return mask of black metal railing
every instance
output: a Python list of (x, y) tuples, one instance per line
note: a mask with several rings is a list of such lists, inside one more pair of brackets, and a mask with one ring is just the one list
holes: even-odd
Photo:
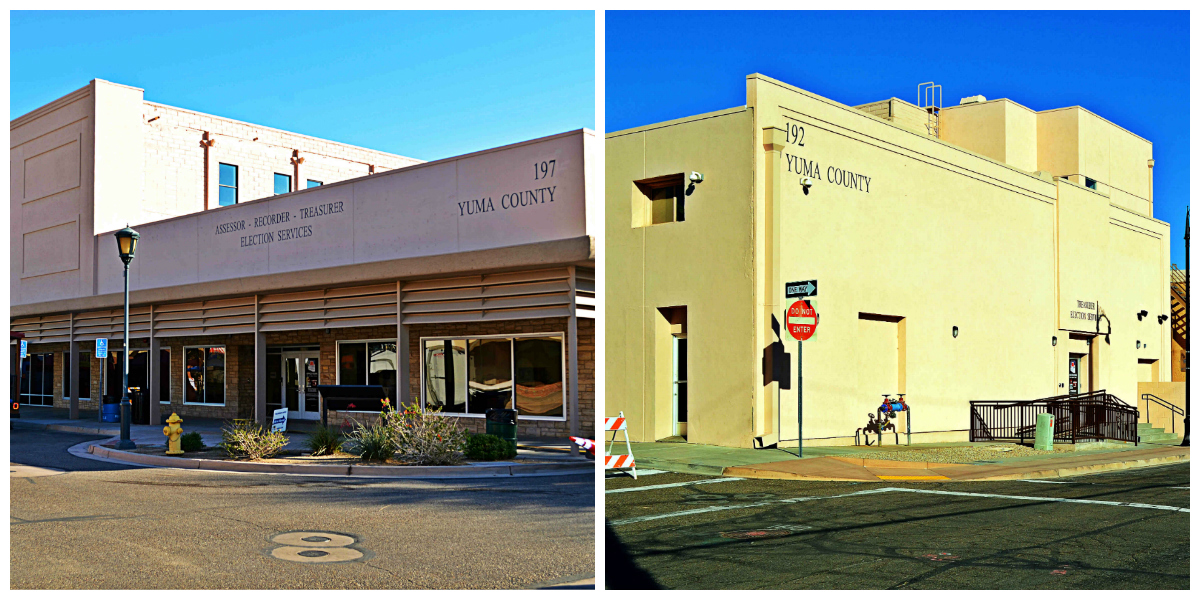
[(1037, 414), (1050, 412), (1054, 417), (1054, 442), (1059, 443), (1076, 443), (1082, 441), (1114, 440), (1137, 443), (1138, 408), (1128, 405), (1104, 390), (1078, 395), (1066, 395), (1026, 401), (970, 401), (971, 418), (970, 429), (970, 441), (1032, 441), (1035, 436)]
[(1181, 417), (1185, 416), (1185, 411), (1179, 407), (1164, 400), (1150, 393), (1143, 393), (1140, 398), (1146, 402), (1147, 422), (1150, 423), (1150, 403), (1153, 402), (1167, 409), (1172, 413), (1171, 422), (1171, 432), (1175, 434), (1175, 414)]

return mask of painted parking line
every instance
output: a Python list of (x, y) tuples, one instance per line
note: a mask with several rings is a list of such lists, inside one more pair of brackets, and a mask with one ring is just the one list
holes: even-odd
[(611, 521), (609, 525), (620, 526), (655, 520), (677, 517), (694, 515), (720, 511), (735, 510), (781, 504), (790, 504), (808, 501), (858, 496), (879, 493), (883, 491), (889, 491), (889, 487), (880, 489), (864, 490), (851, 493), (829, 496), (801, 497), (766, 501), (736, 505), (714, 506), (670, 513), (643, 516)]
[(1188, 508), (1138, 503), (1066, 498), (1023, 496), (935, 490), (925, 490), (898, 488), (880, 488), (882, 490), (913, 493), (991, 498), (1036, 501), (1087, 504), (1141, 508), (1191, 513)]
[(606, 490), (605, 494), (630, 492), (688, 486), (723, 482), (738, 481), (743, 481), (745, 478), (721, 478), (715, 479), (682, 482), (669, 484), (663, 484), (629, 488)]
[(1087, 504), (1152, 509), (1189, 513), (1191, 509), (1179, 507), (1138, 503), (1095, 500), (1066, 498), (1024, 496), (929, 490), (884, 487), (838, 495), (803, 497), (773, 500), (737, 505), (714, 506), (677, 512), (643, 516), (611, 521), (611, 526), (620, 526), (649, 521), (731, 510), (739, 510), (764, 506), (799, 503), (800, 502), (851, 497), (880, 493), (899, 492), (1017, 500)]
[(1041, 480), (1021, 479), (1020, 479), (1014, 481), (1018, 481), (1032, 483), (1060, 484), (1074, 484), (1079, 482), (1069, 481)]

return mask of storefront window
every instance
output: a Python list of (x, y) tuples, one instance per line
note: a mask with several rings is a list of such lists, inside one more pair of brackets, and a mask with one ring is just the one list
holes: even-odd
[(469, 367), (468, 390), (468, 413), (483, 413), (492, 408), (512, 408), (512, 341), (508, 339), (478, 339), (468, 341), (468, 363)]
[(184, 403), (224, 405), (225, 401), (225, 347), (194, 347), (185, 349), (184, 362)]
[(51, 406), (53, 403), (53, 385), (54, 353), (35, 354), (31, 353), (21, 361), (21, 404)]
[[(78, 371), (78, 392), (81, 400), (85, 400), (89, 399), (90, 393), (90, 375), (91, 353), (87, 352), (77, 352), (77, 358), (79, 362)], [(70, 396), (70, 381), (69, 352), (63, 352), (63, 384), (62, 394), (65, 399)]]
[(514, 338), (428, 339), (422, 340), (422, 363), (423, 403), (426, 408), (440, 408), (443, 412), (482, 416), (492, 408), (516, 408), (522, 417), (542, 417), (562, 419), (565, 415), (562, 336), (525, 336)]
[(564, 394), (562, 361), (563, 355), (561, 338), (515, 338), (514, 343), (514, 356), (516, 407), (520, 415), (556, 417), (564, 417)]
[(388, 398), (396, 405), (397, 393), (397, 347), (395, 341), (366, 341), (362, 342), (339, 342), (338, 385), (379, 385), (383, 387)]
[[(122, 357), (123, 350), (110, 350), (104, 364), (102, 385), (103, 395), (118, 399), (122, 397), (121, 385), (124, 380)], [(131, 390), (135, 388), (149, 394), (149, 366), (147, 362), (148, 350), (131, 350), (131, 357), (129, 367), (129, 386)], [(170, 403), (170, 368), (169, 349), (160, 347), (160, 403)], [(80, 376), (80, 394), (88, 394), (86, 386), (90, 386), (90, 368), (89, 376), (85, 376), (86, 360), (90, 360), (90, 354), (81, 353)]]
[[(465, 340), (425, 340), (423, 348), (424, 357), (423, 361), (424, 371), (423, 375), (425, 395), (424, 406), (433, 409), (439, 409), (447, 413), (465, 413), (467, 407), (466, 386), (458, 384), (465, 381), (467, 366), (467, 349)], [(449, 396), (447, 390), (454, 390), (453, 396)]]
[(171, 371), (170, 366), (170, 352), (169, 348), (160, 348), (159, 384), (160, 404), (170, 404), (170, 375)]

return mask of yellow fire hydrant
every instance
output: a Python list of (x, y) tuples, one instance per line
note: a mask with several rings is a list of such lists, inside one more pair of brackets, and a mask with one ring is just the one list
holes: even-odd
[(167, 425), (163, 430), (164, 435), (169, 437), (167, 455), (176, 455), (185, 453), (181, 450), (180, 443), (180, 438), (183, 432), (179, 424), (182, 423), (182, 419), (174, 412), (167, 421)]

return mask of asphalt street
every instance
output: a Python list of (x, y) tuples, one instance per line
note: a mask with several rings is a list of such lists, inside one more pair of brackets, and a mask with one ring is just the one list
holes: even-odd
[(1050, 480), (990, 482), (901, 482), (871, 483), (747, 480), (667, 473), (634, 479), (624, 476), (606, 478), (606, 587), (610, 589), (668, 588), (673, 589), (1189, 589), (1189, 462), (1171, 465)]
[(383, 589), (406, 588), (529, 588), (576, 582), (594, 577), (594, 477), (582, 476), (439, 480), (409, 480), (246, 474), (124, 466), (71, 456), (66, 449), (96, 436), (21, 430), (11, 430), (10, 576), (12, 589)]

